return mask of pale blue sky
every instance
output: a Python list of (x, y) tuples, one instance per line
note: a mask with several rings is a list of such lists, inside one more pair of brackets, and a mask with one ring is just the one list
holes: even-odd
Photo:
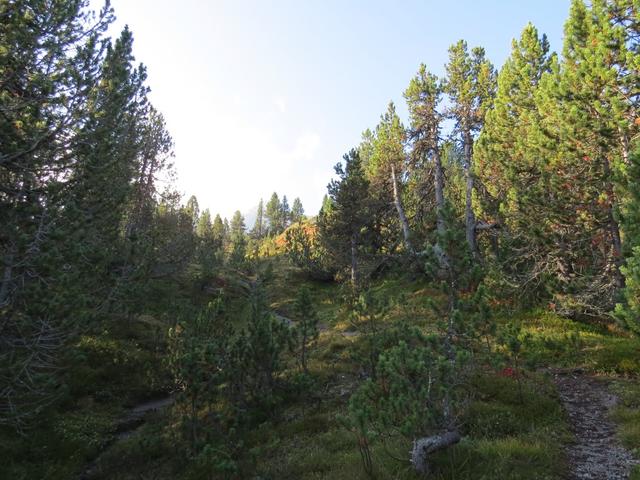
[(274, 0), (270, 1), (226, 0), (111, 0), (117, 17), (116, 30), (128, 24), (133, 32), (135, 57), (147, 65), (152, 102), (166, 117), (169, 130), (174, 138), (179, 191), (198, 196), (200, 206), (229, 217), (235, 210), (248, 211), (261, 197), (267, 199), (274, 190), (291, 200), (299, 195), (308, 214), (316, 214), (335, 165), (346, 151), (359, 143), (362, 130), (375, 126), (390, 99), (396, 102), (403, 117), (407, 114), (402, 94), (421, 62), (437, 74), (442, 74), (448, 46), (463, 37), (472, 46), (485, 46), (488, 58), (498, 67), (508, 55), (512, 38), (517, 37), (528, 20), (549, 36), (553, 50), (561, 50), (562, 26), (569, 10), (569, 0), (460, 0), (456, 1)]

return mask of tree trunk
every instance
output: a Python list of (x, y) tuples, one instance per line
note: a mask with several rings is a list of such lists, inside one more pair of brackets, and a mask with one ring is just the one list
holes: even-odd
[(398, 183), (395, 171), (395, 166), (391, 164), (391, 177), (393, 189), (394, 203), (401, 223), (404, 243), (407, 250), (411, 256), (415, 256), (415, 250), (414, 250), (410, 240), (410, 233), (409, 224), (402, 205), (401, 199), (399, 194)]
[(301, 362), (303, 371), (305, 374), (309, 374), (308, 373), (306, 358), (306, 347), (307, 339), (306, 330), (306, 326), (304, 326), (305, 330), (302, 341), (301, 354)]
[(628, 136), (624, 130), (620, 127), (619, 127), (621, 150), (622, 158), (625, 165), (629, 165), (629, 140)]
[(10, 286), (12, 279), (12, 273), (14, 260), (14, 256), (15, 248), (11, 246), (8, 253), (6, 254), (5, 259), (4, 272), (3, 270), (2, 282), (0, 285), (0, 308), (1, 308), (9, 304), (9, 294)]
[(353, 288), (357, 290), (358, 273), (357, 268), (358, 270), (357, 259), (357, 241), (356, 234), (352, 234), (351, 239), (351, 283)]
[[(614, 271), (614, 280), (617, 288), (624, 288), (625, 284), (625, 280), (620, 268), (623, 266), (624, 258), (622, 252), (622, 244), (619, 225), (615, 217), (616, 199), (612, 183), (607, 180), (606, 186), (607, 194), (609, 198), (610, 204), (608, 208), (608, 224), (611, 237)], [(603, 156), (604, 172), (606, 180), (611, 178), (611, 172), (609, 163), (607, 158)]]
[(434, 157), (435, 169), (434, 176), (436, 207), (436, 226), (438, 238), (434, 247), (434, 251), (438, 259), (441, 268), (445, 270), (449, 268), (449, 260), (446, 253), (440, 244), (440, 239), (442, 239), (446, 233), (446, 227), (444, 215), (445, 202), (444, 195), (444, 177), (442, 163), (438, 146), (434, 150)]
[(444, 197), (444, 177), (442, 163), (439, 151), (437, 147), (434, 151), (435, 172), (434, 177), (437, 214), (437, 231), (439, 235), (444, 235), (446, 230), (444, 215), (445, 200)]
[(411, 462), (418, 473), (425, 475), (430, 472), (428, 460), (429, 455), (433, 453), (448, 447), (457, 443), (461, 440), (460, 434), (456, 431), (450, 431), (442, 434), (429, 437), (420, 438), (415, 440), (411, 454)]
[(609, 208), (609, 227), (612, 239), (613, 259), (615, 267), (614, 274), (616, 286), (619, 288), (624, 288), (625, 284), (625, 279), (621, 271), (624, 262), (624, 258), (622, 254), (622, 245), (620, 231), (618, 223), (614, 215), (614, 207), (612, 204)]
[(466, 230), (466, 239), (474, 258), (479, 259), (479, 254), (476, 236), (476, 221), (472, 206), (472, 195), (474, 186), (474, 182), (472, 170), (472, 138), (470, 133), (467, 129), (464, 133), (464, 168), (466, 180), (465, 222)]

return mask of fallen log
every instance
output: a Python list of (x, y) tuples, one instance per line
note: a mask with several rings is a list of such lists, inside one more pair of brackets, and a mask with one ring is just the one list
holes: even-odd
[(411, 455), (411, 462), (418, 473), (425, 475), (429, 473), (429, 465), (428, 458), (431, 454), (455, 444), (462, 440), (458, 431), (450, 431), (437, 435), (415, 439)]

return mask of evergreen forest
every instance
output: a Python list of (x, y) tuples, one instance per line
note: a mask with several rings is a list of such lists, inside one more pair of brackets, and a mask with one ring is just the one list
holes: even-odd
[(88, 0), (0, 0), (0, 479), (205, 479), (472, 479), (640, 479), (640, 0), (571, 0), (561, 45), (553, 45), (532, 23), (524, 25), (503, 66), (494, 65), (483, 47), (461, 40), (450, 46), (445, 67), (417, 63), (402, 95), (409, 115), (405, 120), (392, 101), (386, 107), (326, 174), (327, 187), (320, 211), (306, 210), (301, 200), (283, 191), (252, 200), (258, 207), (251, 225), (239, 209), (230, 219), (215, 213), (229, 205), (206, 205), (177, 189), (174, 143), (162, 113), (152, 106), (147, 69), (133, 57), (134, 32), (127, 28), (111, 36), (116, 13), (108, 1), (97, 11)]

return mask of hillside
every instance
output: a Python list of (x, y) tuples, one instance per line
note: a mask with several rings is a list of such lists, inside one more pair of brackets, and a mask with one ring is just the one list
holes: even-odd
[[(640, 3), (636, 0), (571, 0), (559, 54), (535, 25), (526, 22), (501, 65), (495, 66), (484, 47), (453, 39), (442, 66), (415, 58), (415, 34), (387, 20), (400, 15), (408, 25), (438, 19), (452, 32), (464, 25), (417, 4), (413, 10), (388, 4), (359, 9), (349, 2), (321, 9), (312, 4), (205, 2), (170, 4), (119, 3), (128, 17), (142, 18), (142, 43), (160, 68), (158, 95), (152, 94), (146, 65), (136, 62), (132, 30), (126, 25), (111, 38), (118, 21), (109, 1), (96, 11), (89, 0), (0, 0), (0, 453), (0, 479), (167, 480), (305, 479), (640, 480)], [(470, 38), (507, 31), (526, 6), (506, 3), (494, 12), (471, 3), (457, 13), (486, 20), (467, 27)], [(404, 104), (390, 101), (374, 126), (359, 125), (361, 111), (408, 61), (416, 71), (396, 93)], [(176, 173), (188, 172), (190, 197), (177, 188)], [(215, 211), (233, 212), (234, 203), (258, 207), (225, 218)], [(367, 75), (369, 62), (399, 66)], [(183, 120), (165, 119), (155, 101)], [(333, 172), (318, 160), (324, 154), (336, 162)], [(382, 49), (377, 28), (391, 28)], [(339, 105), (326, 95), (328, 85), (338, 91)], [(324, 24), (337, 27), (335, 35), (321, 33)], [(309, 103), (287, 101), (284, 90)], [(173, 30), (186, 17), (188, 29)], [(318, 174), (328, 182), (319, 192)], [(168, 127), (180, 132), (175, 144)], [(420, 24), (426, 39), (437, 39)], [(293, 65), (284, 75), (278, 65)]]

